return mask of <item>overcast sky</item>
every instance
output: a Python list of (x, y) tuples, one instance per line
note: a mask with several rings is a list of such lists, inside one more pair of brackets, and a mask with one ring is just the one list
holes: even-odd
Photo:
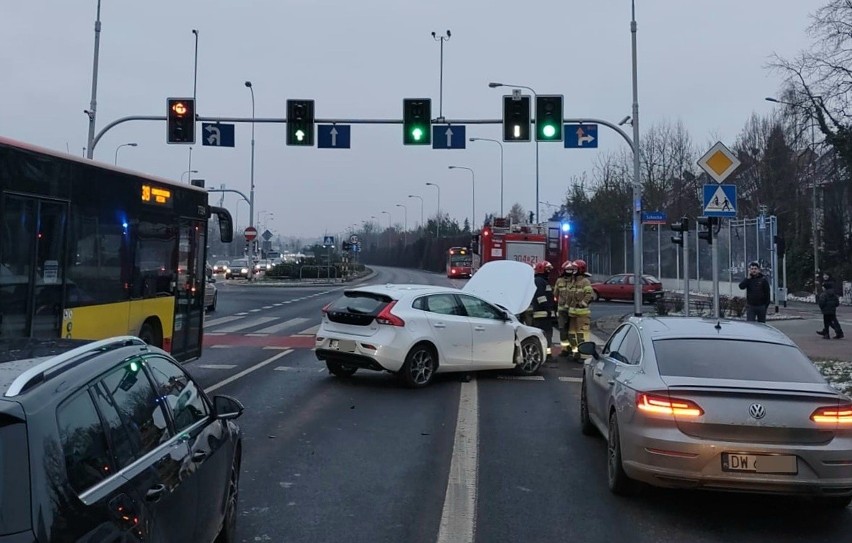
[[(315, 98), (317, 118), (344, 119), (401, 118), (403, 97), (432, 97), (434, 117), (439, 111), (439, 44), (430, 34), (451, 30), (452, 38), (444, 44), (443, 114), (449, 119), (500, 119), (502, 89), (489, 89), (489, 80), (529, 86), (541, 94), (564, 94), (566, 117), (595, 117), (616, 123), (632, 111), (630, 0), (559, 1), (457, 0), (149, 0), (140, 2), (102, 0), (97, 126), (128, 115), (165, 115), (165, 97), (193, 95), (194, 29), (198, 29), (198, 115), (251, 117), (251, 95), (243, 82), (253, 81), (257, 117), (284, 118), (287, 98)], [(401, 226), (407, 205), (409, 228), (420, 221), (420, 201), (407, 195), (422, 195), (427, 218), (437, 210), (437, 190), (426, 182), (440, 185), (441, 209), (461, 222), (472, 213), (470, 172), (446, 168), (451, 164), (475, 169), (477, 223), (500, 207), (500, 148), (492, 142), (468, 142), (465, 151), (403, 146), (400, 125), (352, 126), (351, 150), (286, 147), (283, 124), (256, 124), (255, 211), (275, 234), (309, 236), (336, 233), (376, 216), (386, 226), (388, 210)], [(773, 106), (762, 99), (778, 93), (780, 76), (764, 68), (773, 53), (789, 57), (808, 45), (807, 18), (823, 0), (637, 0), (640, 129), (658, 122), (682, 120), (702, 152), (719, 138), (731, 146), (751, 112), (767, 114)], [(80, 155), (86, 143), (92, 75), (94, 28), (97, 0), (2, 0), (0, 11), (0, 135)], [(122, 147), (117, 161), (124, 167), (177, 180), (189, 167), (188, 147), (165, 144), (165, 122), (135, 121), (111, 129), (96, 146), (95, 159), (112, 164), (118, 144), (136, 141), (138, 148)], [(626, 144), (613, 132), (601, 127), (599, 150), (568, 150), (558, 143), (540, 144), (540, 200), (556, 204), (563, 200), (570, 176), (592, 168), (596, 154), (621, 149)], [(248, 193), (250, 185), (250, 124), (237, 124), (235, 149), (193, 146), (192, 166), (210, 187), (224, 185)], [(505, 143), (505, 208), (518, 201), (527, 211), (535, 208), (535, 143)], [(467, 137), (502, 138), (500, 125), (468, 125)], [(224, 201), (241, 225), (247, 224), (247, 205), (228, 195)]]

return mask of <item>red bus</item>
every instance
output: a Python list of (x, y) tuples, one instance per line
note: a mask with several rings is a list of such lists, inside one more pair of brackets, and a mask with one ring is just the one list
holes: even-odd
[(452, 278), (471, 277), (473, 264), (472, 253), (469, 249), (462, 247), (453, 247), (448, 250), (447, 263), (447, 277)]

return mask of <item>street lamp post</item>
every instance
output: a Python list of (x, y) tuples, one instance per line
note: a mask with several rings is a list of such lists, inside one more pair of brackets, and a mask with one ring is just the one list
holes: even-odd
[[(253, 220), (254, 214), (254, 193), (255, 189), (254, 176), (255, 150), (255, 98), (251, 81), (245, 81), (245, 86), (250, 90), (252, 103), (251, 144), (251, 159), (250, 182), (250, 211), (250, 227)], [(253, 243), (249, 243), (249, 281), (252, 279), (253, 272), (253, 268), (252, 264), (254, 255), (254, 247)]]
[(634, 252), (633, 258), (634, 272), (634, 312), (636, 316), (642, 316), (642, 283), (641, 278), (642, 274), (641, 265), (642, 260), (643, 234), (641, 226), (642, 189), (640, 182), (640, 150), (639, 127), (638, 82), (637, 51), (637, 25), (635, 17), (635, 0), (631, 0), (631, 8), (632, 62), (632, 85), (633, 93), (632, 116), (634, 156), (634, 175), (632, 191), (633, 195), (633, 230)]
[(391, 239), (391, 231), (390, 233), (391, 227), (392, 217), (390, 212), (386, 211), (381, 211), (381, 213), (389, 215), (388, 216), (388, 246), (389, 250), (392, 246)]
[[(816, 144), (814, 128), (814, 119), (812, 118), (810, 123), (812, 154), (811, 160), (812, 194), (812, 235), (813, 249), (814, 271), (814, 294), (818, 296), (819, 256), (817, 198), (816, 154)], [(770, 102), (782, 104), (791, 107), (800, 107), (807, 111), (809, 116), (813, 117), (814, 113), (810, 108), (789, 102), (784, 101), (771, 97), (766, 97), (765, 100)]]
[(434, 186), (437, 190), (437, 213), (436, 238), (440, 238), (440, 226), (442, 218), (441, 216), (440, 197), (440, 188), (438, 184), (430, 182), (424, 183), (428, 186)]
[[(196, 28), (191, 31), (195, 35), (194, 62), (193, 89), (193, 103), (196, 104), (193, 111), (197, 111), (197, 79), (198, 55), (198, 50), (199, 32)], [(192, 169), (192, 146), (189, 147), (188, 169)]]
[[(539, 223), (540, 219), (539, 214), (539, 202), (540, 198), (539, 193), (540, 189), (539, 174), (539, 144), (538, 139), (536, 139), (535, 146), (535, 175), (536, 183), (535, 206), (535, 222)], [(535, 90), (529, 86), (519, 85), (514, 85), (492, 82), (488, 84), (490, 88), (507, 87), (512, 87), (525, 89), (531, 92), (533, 96), (533, 102), (537, 101), (537, 94)], [(535, 119), (535, 113), (533, 110), (532, 114)]]
[(480, 141), (487, 141), (497, 143), (500, 147), (500, 156), (501, 172), (500, 183), (501, 187), (500, 194), (500, 213), (502, 218), (504, 215), (504, 150), (502, 143), (499, 141), (494, 139), (473, 137), (469, 139), (471, 142)]
[(117, 161), (118, 153), (119, 149), (125, 146), (136, 147), (139, 145), (136, 143), (124, 143), (116, 147), (115, 153), (114, 164), (117, 165)]
[(84, 111), (88, 116), (89, 120), (87, 144), (86, 150), (88, 159), (93, 159), (95, 128), (97, 105), (97, 87), (99, 51), (99, 46), (101, 27), (100, 15), (101, 1), (98, 0), (95, 27), (95, 33), (93, 63), (92, 88), (90, 105), (89, 109)]
[(474, 230), (474, 226), (476, 222), (475, 205), (475, 174), (473, 169), (468, 167), (456, 166), (448, 166), (449, 169), (461, 169), (469, 171), (471, 173), (472, 187), (472, 214), (470, 228), (472, 234)]
[(420, 208), (421, 212), (420, 217), (420, 227), (422, 228), (424, 225), (424, 201), (422, 197), (418, 195), (408, 195), (408, 198), (416, 198), (420, 200)]
[(183, 182), (184, 176), (188, 174), (199, 173), (199, 171), (197, 170), (187, 170), (183, 172), (182, 172), (180, 180)]
[(404, 220), (403, 241), (403, 245), (406, 246), (407, 244), (407, 207), (403, 204), (396, 204), (396, 207), (402, 207), (404, 211)]

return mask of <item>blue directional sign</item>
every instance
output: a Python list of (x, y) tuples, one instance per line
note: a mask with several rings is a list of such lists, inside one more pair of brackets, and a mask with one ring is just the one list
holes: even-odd
[(598, 148), (598, 124), (564, 124), (564, 148)]
[(433, 149), (466, 149), (466, 127), (463, 125), (432, 125), (432, 145)]
[(333, 246), (334, 244), (334, 236), (324, 236), (323, 245), (326, 246)]
[(730, 184), (705, 184), (703, 188), (703, 215), (709, 217), (722, 217), (720, 218), (736, 217), (737, 194), (736, 185)]
[(210, 123), (202, 123), (202, 146), (235, 147), (235, 133), (234, 124)]
[(318, 129), (317, 148), (350, 149), (350, 125), (335, 125), (318, 125)]
[(667, 216), (666, 212), (660, 211), (646, 211), (641, 213), (641, 222), (644, 224), (660, 224), (664, 225), (667, 224)]

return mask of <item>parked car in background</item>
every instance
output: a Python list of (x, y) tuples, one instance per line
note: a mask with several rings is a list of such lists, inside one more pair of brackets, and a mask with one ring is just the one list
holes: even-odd
[(515, 316), (526, 310), (535, 291), (532, 266), (514, 261), (495, 261), (484, 265), (462, 289), (428, 285), (394, 284), (365, 286), (346, 290), (341, 297), (323, 308), (322, 322), (316, 336), (315, 355), (325, 362), (330, 373), (340, 377), (350, 377), (359, 369), (386, 371), (397, 375), (405, 385), (414, 388), (428, 386), (436, 373), (482, 370), (513, 369), (524, 375), (535, 374), (544, 361), (548, 345), (540, 329), (523, 325)]
[(211, 277), (207, 278), (206, 277), (205, 286), (204, 307), (207, 312), (213, 312), (216, 310), (218, 294), (218, 290), (216, 286), (216, 278)]
[[(595, 294), (595, 299), (599, 301), (620, 300), (634, 300), (634, 274), (615, 274), (603, 282), (591, 283)], [(642, 275), (642, 302), (648, 304), (653, 303), (659, 299), (662, 299), (665, 295), (662, 284), (657, 278), (651, 275)]]
[(607, 479), (611, 492), (630, 495), (642, 483), (665, 487), (801, 495), (809, 496), (828, 508), (844, 508), (852, 502), (852, 399), (833, 388), (789, 337), (769, 325), (738, 321), (675, 317), (632, 317), (613, 333), (600, 352), (592, 342), (581, 343), (579, 351), (592, 357), (586, 361), (581, 384), (580, 423), (584, 435), (602, 434), (607, 441)]
[(244, 410), (238, 401), (223, 395), (210, 398), (168, 353), (127, 335), (89, 343), (77, 340), (0, 340), (0, 493), (3, 513), (0, 517), (0, 540), (12, 542), (57, 541), (190, 541), (194, 542), (235, 541), (243, 435), (234, 421)]

